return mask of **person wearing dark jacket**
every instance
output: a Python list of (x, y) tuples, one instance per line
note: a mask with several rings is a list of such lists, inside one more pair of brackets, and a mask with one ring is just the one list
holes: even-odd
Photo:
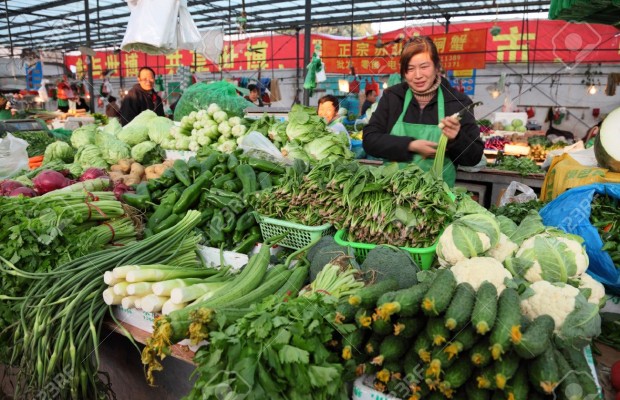
[(431, 170), (440, 136), (445, 135), (448, 139), (443, 174), (444, 181), (451, 187), (456, 181), (456, 165), (472, 166), (478, 164), (483, 154), (483, 145), (473, 112), (465, 112), (460, 120), (451, 116), (472, 103), (469, 97), (453, 89), (447, 80), (441, 77), (439, 56), (436, 47), (430, 38), (423, 36), (413, 38), (402, 50), (400, 65), (401, 75), (406, 82), (391, 87), (385, 90), (374, 113), (363, 131), (363, 148), (368, 155), (402, 163), (414, 162), (426, 171)]
[(155, 75), (154, 71), (148, 67), (143, 67), (139, 70), (138, 81), (139, 83), (133, 86), (129, 91), (127, 95), (123, 98), (121, 106), (121, 116), (120, 121), (123, 126), (132, 121), (137, 115), (146, 110), (152, 110), (159, 116), (165, 116), (161, 97), (157, 93), (154, 89)]

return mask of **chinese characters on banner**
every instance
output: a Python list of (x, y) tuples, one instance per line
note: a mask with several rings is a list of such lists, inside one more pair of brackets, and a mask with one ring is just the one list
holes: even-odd
[[(535, 20), (528, 23), (526, 32), (521, 21), (501, 21), (497, 23), (501, 30), (497, 36), (492, 36), (489, 31), (494, 22), (451, 24), (449, 34), (440, 33), (442, 26), (427, 26), (382, 33), (383, 47), (376, 47), (377, 37), (371, 37), (351, 40), (346, 38), (338, 39), (317, 34), (311, 36), (313, 44), (321, 44), (323, 61), (328, 73), (349, 73), (350, 63), (354, 66), (357, 74), (389, 74), (399, 71), (399, 58), (405, 36), (430, 35), (437, 44), (444, 70), (484, 69), (485, 63), (519, 63), (523, 62), (568, 63), (620, 62), (620, 37), (615, 37), (620, 31), (613, 26), (592, 24), (572, 24), (562, 21)], [(299, 48), (300, 60), (296, 59), (297, 47), (295, 37), (283, 35), (255, 37), (237, 41), (226, 41), (218, 65), (191, 51), (182, 50), (172, 54), (155, 56), (132, 52), (128, 53), (98, 52), (92, 61), (94, 79), (101, 79), (103, 71), (110, 69), (116, 72), (111, 76), (136, 77), (140, 66), (149, 66), (162, 75), (176, 74), (177, 68), (182, 65), (191, 67), (192, 71), (206, 72), (284, 69), (303, 67), (303, 44)], [(78, 75), (84, 75), (88, 67), (83, 56), (65, 56), (66, 67), (75, 66)], [(576, 46), (570, 41), (577, 36), (582, 46)], [(590, 48), (597, 51), (584, 51)], [(300, 43), (304, 41), (301, 34)]]

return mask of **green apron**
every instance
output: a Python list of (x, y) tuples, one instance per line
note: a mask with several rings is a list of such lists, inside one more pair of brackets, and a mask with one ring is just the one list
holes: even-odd
[[(408, 89), (406, 94), (402, 112), (389, 134), (396, 136), (403, 136), (417, 139), (433, 141), (437, 143), (442, 135), (441, 130), (437, 125), (416, 124), (403, 122), (403, 119), (413, 97), (412, 91)], [(447, 156), (444, 161), (443, 172), (443, 178), (449, 187), (453, 187), (456, 179), (456, 168), (450, 159)], [(432, 170), (434, 158), (424, 158), (419, 154), (415, 153), (413, 157), (412, 161), (426, 171)], [(438, 90), (438, 121), (440, 121), (445, 117), (443, 92), (442, 94), (441, 86)], [(408, 163), (398, 163), (403, 168)]]

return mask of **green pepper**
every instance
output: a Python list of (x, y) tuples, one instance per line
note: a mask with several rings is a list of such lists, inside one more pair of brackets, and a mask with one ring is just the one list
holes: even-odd
[(156, 190), (151, 190), (149, 191), (151, 199), (157, 199), (161, 198), (164, 193), (165, 192), (160, 189), (154, 189)]
[(234, 179), (232, 180), (227, 181), (222, 185), (222, 189), (227, 191), (237, 193), (243, 188), (239, 179)]
[(240, 253), (249, 253), (259, 240), (260, 240), (261, 236), (260, 234), (252, 234), (247, 236), (244, 240), (235, 247), (232, 251)]
[(148, 188), (148, 183), (146, 182), (142, 182), (137, 185), (135, 191), (137, 195), (150, 195)]
[(229, 233), (233, 231), (235, 229), (236, 223), (237, 218), (235, 213), (229, 210), (227, 210), (223, 213), (224, 215), (224, 219), (225, 223), (223, 229), (221, 230), (225, 233)]
[(173, 186), (178, 180), (176, 176), (173, 168), (169, 168), (164, 171), (160, 177), (155, 180), (160, 182), (157, 183), (157, 184), (159, 188), (165, 188)]
[(254, 170), (249, 164), (243, 164), (238, 166), (235, 172), (237, 176), (240, 180), (242, 184), (243, 188), (243, 193), (246, 195), (253, 193), (257, 191), (257, 187), (256, 174)]
[(215, 174), (222, 173), (222, 174), (226, 174), (227, 172), (227, 168), (226, 163), (220, 163), (216, 165), (210, 170)]
[(226, 165), (229, 155), (226, 153), (221, 153), (218, 155), (218, 159), (219, 163)]
[(152, 230), (153, 229), (147, 228), (146, 227), (143, 231), (143, 237), (146, 238), (147, 238), (153, 235), (154, 234)]
[(237, 202), (237, 200), (228, 197), (224, 197), (213, 194), (207, 191), (205, 195), (204, 193), (204, 200), (209, 204), (215, 207), (220, 209), (228, 207), (232, 202)]
[(149, 195), (141, 195), (133, 193), (125, 193), (120, 197), (125, 203), (135, 208), (142, 210), (147, 210), (150, 206), (150, 201), (151, 199)]
[(209, 235), (211, 239), (211, 244), (215, 246), (219, 245), (219, 244), (225, 240), (225, 236), (223, 231), (224, 223), (224, 217), (222, 211), (215, 209), (209, 228)]
[(236, 168), (239, 164), (239, 162), (237, 158), (234, 154), (230, 154), (228, 157), (227, 164), (227, 168), (230, 172), (234, 172)]
[(270, 174), (271, 173), (264, 172), (260, 172), (257, 177), (260, 188), (262, 190), (271, 188), (273, 186), (272, 181)]
[(175, 204), (173, 210), (174, 214), (184, 214), (200, 197), (202, 189), (209, 183), (210, 179), (209, 175), (205, 174), (200, 176), (196, 181), (183, 192), (179, 200)]
[(180, 215), (175, 214), (171, 214), (164, 220), (159, 224), (152, 228), (153, 232), (157, 234), (176, 225), (181, 219)]
[(246, 233), (244, 232), (234, 231), (233, 235), (232, 236), (232, 242), (236, 244), (240, 243), (246, 237)]
[(218, 154), (216, 153), (212, 153), (202, 162), (201, 166), (201, 170), (202, 172), (211, 171), (213, 167), (217, 165), (219, 163), (218, 158)]
[(245, 164), (252, 166), (256, 170), (273, 173), (278, 174), (283, 174), (285, 171), (284, 167), (270, 161), (266, 160), (259, 159), (251, 157), (247, 157), (243, 160), (247, 163)]
[(201, 172), (202, 167), (200, 162), (195, 158), (197, 157), (191, 157), (188, 162), (187, 165), (189, 170), (189, 174), (193, 182), (200, 175), (202, 171)]
[(224, 190), (224, 189), (214, 188), (209, 189), (210, 193), (218, 196), (237, 200), (242, 201), (243, 199), (239, 194), (229, 191)]
[(154, 213), (150, 217), (147, 223), (147, 227), (152, 229), (157, 226), (172, 214), (173, 208), (179, 196), (176, 191), (170, 191), (163, 197), (161, 202)]
[(259, 225), (255, 225), (251, 227), (249, 231), (249, 234), (261, 234), (260, 226)]
[(200, 221), (197, 226), (201, 226), (211, 221), (212, 218), (215, 210), (212, 208), (206, 208), (201, 212)]
[(235, 176), (231, 173), (227, 173), (227, 174), (222, 175), (217, 178), (213, 179), (212, 184), (213, 187), (218, 188), (222, 188), (224, 183), (227, 181), (234, 179)]
[(245, 232), (246, 231), (256, 224), (256, 220), (252, 211), (246, 211), (245, 213), (240, 216), (237, 220), (237, 223), (235, 227), (235, 231), (241, 232)]
[(190, 178), (190, 174), (188, 164), (184, 160), (178, 159), (174, 163), (172, 169), (177, 179), (181, 182), (188, 187), (193, 183)]

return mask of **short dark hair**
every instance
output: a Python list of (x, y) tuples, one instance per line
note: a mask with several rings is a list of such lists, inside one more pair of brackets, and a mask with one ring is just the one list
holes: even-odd
[(117, 100), (115, 97), (110, 95), (108, 98), (108, 100), (109, 102), (113, 102)]
[(141, 72), (144, 70), (150, 71), (155, 79), (156, 76), (155, 71), (151, 68), (146, 66), (139, 68), (138, 77), (139, 77)]
[(334, 107), (336, 112), (339, 110), (339, 103), (336, 97), (332, 95), (325, 95), (318, 100), (318, 105), (320, 105), (327, 102), (331, 102), (332, 103)]
[(410, 40), (404, 47), (401, 53), (400, 66), (401, 77), (404, 77), (407, 71), (409, 62), (413, 56), (422, 53), (428, 53), (437, 71), (441, 69), (438, 51), (434, 43), (430, 37), (426, 36), (417, 36), (410, 39)]
[(371, 93), (375, 93), (376, 96), (376, 93), (374, 89), (369, 89), (365, 91), (365, 96), (368, 97)]
[(247, 87), (247, 88), (250, 92), (254, 91), (259, 92), (258, 86), (255, 84), (249, 84)]

